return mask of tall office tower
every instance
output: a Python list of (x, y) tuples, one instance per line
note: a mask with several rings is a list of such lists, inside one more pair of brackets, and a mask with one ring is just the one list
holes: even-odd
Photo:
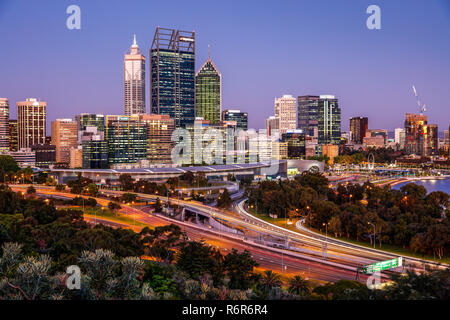
[(424, 148), (424, 154), (422, 155), (429, 156), (434, 156), (438, 155), (439, 145), (438, 130), (438, 126), (435, 124), (429, 124), (425, 126), (424, 131), (423, 138)]
[(39, 101), (33, 97), (21, 102), (17, 102), (18, 128), (18, 149), (25, 148), (29, 148), (34, 145), (39, 144), (44, 144), (46, 136), (46, 102)]
[(18, 127), (17, 120), (9, 120), (9, 150), (12, 151), (18, 151)]
[(289, 130), (282, 134), (282, 141), (287, 143), (287, 159), (300, 159), (305, 157), (306, 152), (306, 148), (305, 133), (301, 130)]
[(303, 132), (310, 136), (314, 137), (318, 137), (318, 108), (320, 96), (305, 95), (307, 96), (298, 96), (298, 121), (297, 128), (303, 130)]
[(31, 147), (31, 151), (35, 151), (35, 165), (38, 167), (43, 167), (47, 168), (51, 165), (55, 164), (56, 160), (56, 147), (55, 145), (47, 144), (39, 144)]
[(447, 131), (446, 129), (444, 132), (444, 148), (449, 151), (450, 154), (450, 124)]
[(239, 130), (239, 129), (244, 130), (248, 130), (248, 113), (246, 112), (241, 112), (241, 110), (239, 110), (227, 109), (222, 112), (222, 121), (235, 121), (236, 123), (236, 129)]
[[(394, 141), (395, 143), (400, 145), (404, 144), (404, 138), (405, 130), (402, 128), (396, 128), (394, 131)], [(403, 140), (402, 138), (403, 135)]]
[(124, 106), (126, 115), (137, 114), (145, 114), (146, 109), (145, 100), (145, 56), (141, 52), (136, 42), (136, 36), (134, 35), (133, 43), (129, 53), (125, 54), (124, 59)]
[(339, 108), (338, 101), (333, 95), (321, 95), (319, 99), (318, 106), (318, 143), (322, 145), (327, 144), (339, 144), (341, 137), (341, 109)]
[(277, 134), (275, 133), (279, 133), (279, 120), (278, 118), (274, 116), (270, 116), (267, 120), (266, 118), (266, 125), (267, 135), (271, 136)]
[(75, 121), (77, 122), (79, 131), (83, 131), (86, 130), (86, 127), (97, 127), (98, 131), (104, 132), (105, 130), (105, 116), (101, 114), (95, 114), (83, 113), (75, 116)]
[(275, 98), (275, 117), (279, 119), (279, 126), (280, 134), (286, 133), (286, 131), (291, 130), (295, 130), (297, 127), (297, 122), (296, 118), (297, 114), (297, 101), (293, 96), (289, 95), (284, 95), (280, 98)]
[(151, 114), (165, 114), (174, 119), (176, 128), (183, 127), (194, 122), (195, 116), (195, 32), (190, 32), (157, 27), (150, 51), (150, 76), (151, 110)]
[(196, 104), (195, 109), (196, 113), (196, 117), (201, 117), (206, 120), (209, 120), (211, 124), (215, 124), (221, 121), (221, 98), (222, 78), (221, 74), (211, 59), (208, 51), (208, 58), (196, 74), (195, 79), (195, 94)]
[(427, 116), (422, 114), (416, 114), (406, 113), (405, 120), (405, 151), (410, 154), (424, 155), (423, 145), (423, 141), (422, 137), (424, 133), (424, 128), (427, 124)]
[(351, 142), (355, 144), (361, 144), (363, 143), (363, 139), (366, 135), (368, 128), (368, 118), (366, 117), (351, 117), (350, 120)]
[(10, 148), (9, 147), (9, 102), (7, 98), (0, 98), (0, 152), (8, 152)]
[(105, 136), (108, 142), (108, 158), (109, 164), (130, 163), (134, 163), (147, 158), (147, 129), (145, 123), (142, 122), (139, 115), (124, 116), (112, 115), (106, 115), (106, 131)]
[(51, 126), (51, 130), (52, 144), (56, 146), (56, 162), (70, 164), (70, 149), (78, 147), (78, 126), (76, 122), (71, 119), (56, 119), (56, 121), (52, 121)]
[(174, 119), (172, 119), (167, 115), (141, 115), (141, 122), (146, 124), (147, 132), (147, 158), (151, 164), (168, 164), (172, 163), (171, 153), (174, 145), (172, 138), (172, 134), (175, 128)]
[(91, 140), (86, 140), (82, 142), (82, 165), (83, 169), (105, 169), (109, 168), (108, 159), (109, 152), (108, 145), (108, 141), (101, 139), (101, 135), (94, 135)]

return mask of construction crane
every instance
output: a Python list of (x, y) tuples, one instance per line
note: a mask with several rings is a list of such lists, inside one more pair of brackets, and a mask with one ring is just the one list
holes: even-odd
[(417, 104), (419, 108), (420, 114), (423, 114), (426, 110), (426, 106), (425, 104), (421, 105), (421, 103), (415, 87), (414, 84), (412, 87), (416, 98)]

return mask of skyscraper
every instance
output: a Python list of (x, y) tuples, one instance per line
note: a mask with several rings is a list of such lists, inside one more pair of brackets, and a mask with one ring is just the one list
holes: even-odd
[(297, 113), (297, 101), (293, 96), (289, 95), (284, 95), (280, 98), (275, 98), (275, 117), (279, 119), (279, 126), (280, 134), (286, 133), (289, 130), (295, 130), (297, 127), (297, 119), (296, 121)]
[(21, 102), (17, 102), (18, 128), (18, 148), (29, 148), (34, 145), (39, 144), (44, 144), (46, 136), (46, 102), (39, 101), (33, 97)]
[(171, 153), (173, 148), (172, 134), (175, 128), (174, 124), (174, 120), (167, 115), (141, 115), (141, 122), (146, 124), (147, 132), (147, 158), (151, 164), (168, 164), (172, 163)]
[(239, 110), (227, 109), (222, 112), (222, 121), (235, 121), (236, 123), (236, 129), (247, 130), (248, 130), (248, 113), (246, 112), (241, 112), (241, 110)]
[(338, 104), (338, 100), (332, 95), (320, 95), (318, 103), (318, 142), (320, 145), (329, 144), (339, 144), (341, 137), (341, 110)]
[(56, 119), (56, 121), (52, 121), (51, 126), (51, 130), (52, 144), (56, 146), (56, 163), (65, 163), (69, 164), (70, 160), (70, 148), (76, 148), (78, 144), (78, 126), (76, 122), (71, 119)]
[(108, 142), (108, 158), (109, 164), (130, 163), (135, 163), (141, 160), (145, 160), (147, 156), (147, 131), (145, 123), (142, 122), (139, 115), (124, 116), (110, 115), (106, 115), (106, 132), (105, 136)]
[(77, 122), (79, 131), (83, 131), (86, 130), (86, 127), (97, 127), (98, 131), (104, 132), (105, 130), (105, 119), (104, 115), (100, 114), (95, 114), (83, 113), (75, 116), (75, 121)]
[(145, 96), (145, 56), (141, 54), (139, 47), (136, 42), (136, 36), (134, 35), (133, 43), (130, 48), (130, 52), (124, 56), (124, 106), (126, 115), (137, 114), (142, 114), (146, 113)]
[(221, 98), (222, 78), (219, 71), (211, 59), (208, 51), (208, 58), (196, 74), (195, 79), (196, 117), (201, 117), (206, 120), (209, 120), (212, 125), (220, 122), (222, 105), (221, 104)]
[(427, 124), (427, 116), (422, 114), (415, 114), (407, 113), (405, 117), (405, 151), (410, 154), (424, 155), (422, 139), (424, 132), (424, 128)]
[(287, 143), (287, 159), (300, 159), (305, 157), (306, 152), (306, 148), (305, 133), (301, 130), (289, 130), (282, 134), (282, 141)]
[(298, 96), (298, 121), (297, 128), (301, 130), (308, 135), (313, 137), (317, 137), (318, 133), (318, 108), (320, 96), (307, 95), (305, 96)]
[(279, 119), (274, 116), (270, 116), (267, 120), (266, 118), (266, 126), (267, 134), (270, 136), (275, 135), (273, 134), (279, 133)]
[(18, 125), (17, 120), (11, 120), (13, 119), (9, 120), (9, 150), (12, 151), (18, 151)]
[(8, 152), (9, 150), (9, 102), (7, 98), (0, 98), (0, 152)]
[(361, 144), (363, 143), (363, 139), (366, 135), (368, 128), (368, 118), (366, 117), (351, 117), (350, 120), (351, 142), (355, 144)]
[(195, 32), (190, 32), (157, 27), (150, 51), (150, 80), (151, 102), (151, 114), (165, 114), (174, 119), (176, 128), (183, 127), (194, 122), (195, 116)]

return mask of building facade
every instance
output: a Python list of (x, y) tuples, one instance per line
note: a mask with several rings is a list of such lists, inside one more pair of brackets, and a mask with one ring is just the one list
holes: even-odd
[(266, 126), (267, 134), (270, 136), (274, 135), (279, 134), (279, 118), (278, 118), (274, 116), (270, 116), (266, 121)]
[(9, 150), (12, 151), (17, 151), (18, 149), (18, 127), (17, 120), (9, 120)]
[(307, 95), (305, 96), (298, 96), (298, 111), (297, 128), (301, 130), (308, 135), (314, 137), (318, 137), (318, 109), (320, 96)]
[(284, 95), (280, 98), (275, 98), (275, 117), (279, 119), (279, 126), (280, 134), (286, 133), (288, 131), (297, 129), (297, 101), (293, 96), (289, 95)]
[(172, 164), (172, 159), (171, 154), (174, 144), (172, 140), (172, 134), (175, 128), (174, 118), (173, 120), (167, 115), (141, 115), (141, 122), (145, 124), (147, 129), (147, 158), (150, 164)]
[(320, 95), (318, 103), (318, 142), (320, 145), (331, 144), (340, 144), (341, 136), (341, 110), (339, 106), (338, 101), (333, 95)]
[(196, 104), (195, 109), (196, 113), (196, 117), (201, 117), (206, 120), (209, 120), (212, 125), (221, 122), (222, 97), (221, 99), (222, 78), (221, 74), (208, 55), (208, 58), (196, 74), (195, 79), (195, 94)]
[(9, 102), (7, 98), (0, 98), (0, 152), (8, 152), (10, 148), (9, 129)]
[(17, 102), (17, 112), (18, 120), (17, 118), (18, 140), (18, 149), (25, 148), (29, 148), (34, 145), (39, 144), (44, 144), (46, 136), (46, 102), (39, 101), (33, 97), (21, 102)]
[(125, 163), (134, 163), (147, 158), (147, 129), (145, 123), (142, 122), (139, 115), (124, 116), (110, 115), (106, 115), (106, 131), (105, 136), (108, 143), (108, 161), (110, 165)]
[(361, 144), (363, 143), (363, 139), (366, 135), (368, 128), (368, 118), (366, 117), (351, 117), (350, 120), (351, 142), (354, 144)]
[(246, 112), (242, 112), (241, 110), (233, 109), (227, 109), (222, 112), (222, 119), (224, 122), (227, 121), (235, 121), (236, 123), (236, 129), (239, 130), (239, 129), (244, 130), (248, 130), (248, 113)]
[(145, 56), (142, 54), (136, 41), (136, 36), (134, 35), (133, 43), (128, 53), (124, 57), (124, 107), (125, 115), (140, 114), (146, 113), (145, 96)]
[(51, 126), (51, 130), (52, 144), (56, 146), (56, 162), (70, 164), (70, 149), (78, 147), (78, 124), (71, 119), (56, 119), (56, 121), (52, 121)]
[(301, 159), (305, 158), (306, 154), (306, 146), (305, 133), (301, 130), (290, 130), (282, 134), (282, 141), (287, 144), (287, 159)]
[(422, 114), (415, 114), (407, 113), (405, 117), (405, 151), (409, 154), (424, 155), (423, 140), (424, 131), (427, 124), (427, 116)]
[(166, 114), (174, 119), (176, 128), (183, 127), (194, 122), (195, 116), (195, 32), (191, 32), (157, 27), (150, 51), (150, 80), (151, 102), (151, 114)]
[(56, 162), (56, 146), (49, 144), (38, 144), (40, 145), (35, 145), (31, 147), (31, 152), (32, 150), (35, 154), (35, 165), (38, 167), (47, 168), (51, 165), (55, 164)]
[(83, 169), (105, 169), (109, 168), (109, 164), (108, 157), (109, 154), (108, 141), (102, 140), (87, 140), (82, 142), (82, 165)]

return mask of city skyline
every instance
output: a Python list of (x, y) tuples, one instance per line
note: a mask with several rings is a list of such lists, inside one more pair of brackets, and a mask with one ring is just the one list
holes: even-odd
[[(54, 119), (72, 117), (83, 112), (110, 114), (121, 114), (123, 110), (122, 69), (123, 54), (129, 49), (130, 37), (135, 33), (140, 40), (143, 54), (147, 57), (156, 25), (196, 31), (196, 71), (207, 56), (207, 44), (210, 43), (215, 62), (223, 75), (223, 109), (239, 109), (249, 113), (249, 127), (264, 128), (265, 121), (273, 112), (273, 98), (285, 94), (299, 95), (332, 94), (339, 99), (342, 110), (343, 131), (348, 131), (348, 118), (355, 116), (369, 116), (371, 127), (393, 129), (402, 126), (405, 113), (417, 113), (412, 84), (417, 87), (419, 94), (428, 107), (426, 114), (431, 121), (438, 124), (441, 133), (446, 127), (449, 109), (444, 95), (450, 84), (450, 75), (441, 70), (450, 69), (450, 62), (440, 58), (450, 47), (447, 24), (450, 12), (443, 2), (423, 3), (419, 1), (408, 3), (409, 12), (401, 11), (402, 4), (379, 3), (383, 13), (383, 29), (372, 31), (365, 28), (367, 3), (339, 6), (329, 2), (330, 12), (314, 10), (314, 4), (298, 4), (287, 1), (283, 8), (297, 9), (300, 18), (304, 9), (311, 8), (311, 17), (293, 25), (292, 34), (299, 34), (318, 45), (315, 55), (304, 50), (295, 54), (281, 53), (268, 67), (263, 60), (273, 51), (267, 45), (255, 41), (264, 39), (256, 30), (259, 24), (249, 26), (247, 21), (241, 28), (233, 27), (224, 34), (222, 20), (215, 23), (198, 19), (196, 15), (169, 17), (163, 15), (157, 19), (149, 19), (141, 23), (128, 22), (121, 31), (105, 20), (102, 27), (91, 19), (102, 13), (101, 5), (80, 1), (84, 22), (81, 31), (65, 30), (65, 9), (67, 3), (39, 6), (27, 3), (27, 8), (36, 6), (35, 10), (28, 10), (24, 13), (47, 10), (41, 14), (51, 14), (53, 18), (32, 30), (24, 26), (14, 29), (16, 15), (24, 3), (3, 1), (0, 5), (0, 24), (9, 23), (9, 28), (1, 28), (0, 33), (11, 50), (0, 53), (0, 58), (6, 62), (12, 50), (18, 57), (14, 61), (21, 61), (20, 68), (13, 62), (5, 66), (5, 76), (0, 81), (3, 90), (1, 96), (8, 98), (11, 106), (31, 96), (47, 102), (48, 114), (47, 128)], [(335, 31), (325, 30), (328, 23), (313, 21), (318, 14), (334, 14), (337, 19), (351, 18), (351, 22), (337, 23)], [(334, 51), (323, 51), (323, 42), (313, 38), (322, 33), (334, 36), (324, 41), (334, 45), (343, 40), (347, 40), (343, 48), (334, 47)], [(238, 56), (229, 44), (231, 38), (246, 49), (252, 44), (251, 58), (240, 50)], [(118, 17), (131, 12), (117, 2), (107, 13)], [(274, 8), (273, 11), (256, 11), (258, 17), (265, 16), (270, 12), (275, 16), (292, 16), (287, 11)], [(419, 13), (435, 17), (425, 28), (416, 18)], [(55, 56), (47, 42), (57, 39), (61, 53)], [(24, 75), (25, 69), (40, 75), (39, 83)], [(37, 45), (38, 50), (32, 50), (33, 55), (20, 49), (24, 44)], [(94, 91), (90, 82), (84, 83), (88, 74), (92, 81), (105, 80)], [(395, 14), (410, 15), (411, 19), (404, 18), (400, 24), (393, 21)], [(279, 37), (271, 38), (275, 47), (287, 37), (280, 33)], [(32, 39), (34, 32), (45, 32), (38, 44)], [(242, 4), (243, 13), (237, 19), (244, 17), (253, 4)], [(359, 43), (347, 44), (349, 36), (355, 36)], [(222, 5), (225, 18), (231, 13), (227, 5)], [(328, 67), (330, 77), (317, 77)], [(413, 34), (417, 42), (402, 41)], [(17, 117), (15, 108), (11, 108), (11, 120)], [(244, 43), (244, 38), (252, 35), (257, 38)], [(269, 32), (277, 34), (281, 26), (277, 26)], [(382, 116), (383, 112), (390, 112), (389, 120)], [(51, 70), (45, 67), (52, 63), (56, 66)], [(250, 79), (242, 79), (243, 71)], [(133, 9), (135, 16), (143, 14)], [(288, 62), (295, 66), (286, 69)], [(359, 81), (366, 71), (364, 81)], [(308, 31), (300, 26), (309, 26)], [(61, 30), (56, 29), (59, 22)], [(24, 39), (18, 43), (16, 38)], [(293, 41), (290, 46), (297, 47)], [(361, 103), (368, 107), (361, 108)], [(148, 101), (146, 111), (150, 108)], [(368, 45), (369, 49), (361, 48)]]

